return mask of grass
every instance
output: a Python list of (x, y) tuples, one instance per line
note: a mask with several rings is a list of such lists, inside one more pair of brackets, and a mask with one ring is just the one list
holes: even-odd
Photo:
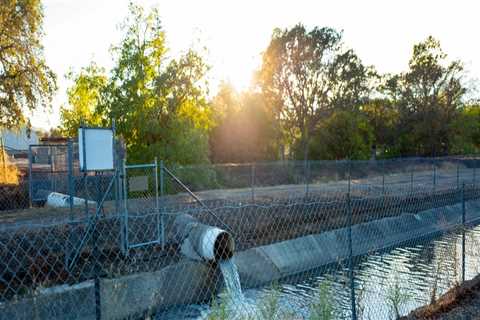
[(309, 320), (330, 320), (334, 319), (335, 311), (329, 283), (323, 281), (319, 286), (316, 294), (310, 306), (309, 314)]

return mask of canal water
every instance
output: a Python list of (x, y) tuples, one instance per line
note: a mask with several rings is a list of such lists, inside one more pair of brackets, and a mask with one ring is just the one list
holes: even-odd
[[(462, 276), (462, 231), (455, 231), (428, 239), (416, 240), (384, 252), (374, 253), (356, 259), (354, 271), (357, 315), (359, 319), (395, 319), (397, 314), (404, 315), (416, 308), (429, 303), (433, 296), (437, 297), (453, 286)], [(331, 319), (351, 319), (350, 281), (347, 266), (340, 264), (323, 268), (285, 279), (269, 287), (241, 290), (238, 283), (235, 266), (230, 261), (220, 267), (226, 281), (226, 290), (215, 302), (213, 307), (207, 304), (201, 305), (190, 305), (159, 315), (158, 319), (222, 319), (215, 315), (219, 309), (228, 314), (228, 319), (262, 319), (262, 315), (275, 313), (278, 319), (310, 319), (315, 312), (332, 315)], [(480, 272), (480, 225), (466, 231), (466, 279), (471, 279)]]

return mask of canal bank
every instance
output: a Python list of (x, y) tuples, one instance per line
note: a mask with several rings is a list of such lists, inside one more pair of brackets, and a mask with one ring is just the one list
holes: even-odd
[[(156, 272), (145, 272), (122, 277), (101, 280), (102, 319), (138, 318), (177, 306), (208, 301), (221, 284), (216, 266), (186, 259), (178, 263), (170, 265)], [(249, 249), (235, 254), (233, 259), (237, 265), (243, 287), (248, 288), (261, 286), (286, 277), (337, 262), (348, 257), (348, 227)], [(354, 255), (359, 256), (397, 246), (414, 239), (429, 237), (449, 231), (462, 225), (462, 205), (458, 204), (423, 211), (416, 214), (407, 213), (396, 217), (385, 218), (353, 226), (351, 232)], [(0, 304), (0, 319), (11, 319), (11, 315), (15, 314), (17, 319), (48, 319), (52, 319), (52, 313), (45, 312), (54, 308), (57, 319), (68, 318), (68, 312), (74, 308), (83, 312), (77, 319), (90, 319), (95, 318), (94, 287), (92, 282), (87, 281), (76, 285), (52, 287), (38, 291), (33, 297)], [(466, 201), (465, 206), (465, 222), (471, 225), (477, 224), (480, 218), (480, 201)]]

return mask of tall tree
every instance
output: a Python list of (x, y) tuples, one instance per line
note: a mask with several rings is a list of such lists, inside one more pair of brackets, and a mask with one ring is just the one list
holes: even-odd
[(124, 137), (128, 150), (130, 159), (136, 161), (151, 161), (156, 156), (168, 161), (183, 164), (208, 162), (208, 130), (211, 125), (209, 111), (205, 96), (204, 76), (208, 68), (199, 54), (190, 50), (177, 59), (166, 59), (165, 35), (162, 29), (158, 10), (147, 12), (141, 7), (130, 4), (130, 13), (122, 28), (125, 33), (123, 40), (113, 51), (116, 56), (116, 62), (97, 110), (107, 122), (111, 119), (115, 119), (118, 132)]
[(450, 154), (478, 154), (480, 151), (480, 105), (477, 101), (473, 103), (468, 103), (459, 110), (459, 116), (452, 123), (449, 128), (453, 133)]
[(261, 69), (258, 75), (260, 86), (269, 103), (273, 107), (278, 119), (290, 136), (295, 138), (302, 147), (303, 152), (299, 157), (308, 158), (308, 148), (312, 132), (321, 120), (331, 114), (333, 110), (354, 110), (368, 93), (368, 70), (352, 50), (344, 50), (341, 40), (341, 34), (330, 28), (314, 28), (308, 32), (304, 26), (299, 24), (288, 30), (275, 29), (270, 43), (264, 54)]
[(56, 89), (56, 76), (46, 64), (43, 55), (43, 48), (41, 44), (43, 15), (40, 0), (3, 0), (0, 6), (0, 127), (16, 127), (25, 120), (25, 111), (31, 111), (40, 106), (49, 107), (53, 95)]
[(214, 98), (212, 102), (212, 109), (215, 122), (215, 127), (211, 130), (210, 137), (210, 156), (213, 162), (249, 162), (272, 159), (276, 159), (278, 155), (275, 151), (275, 128), (273, 118), (266, 105), (263, 95), (257, 92), (246, 91), (238, 94), (233, 87), (226, 83), (222, 83), (218, 93)]
[(336, 160), (349, 158), (350, 159), (360, 159), (364, 160), (370, 158), (371, 147), (374, 137), (374, 131), (365, 115), (356, 112), (346, 111), (336, 111), (329, 117), (321, 122), (313, 133), (314, 138), (311, 142), (311, 149), (312, 157), (318, 159), (325, 159)]
[(398, 115), (398, 111), (389, 99), (382, 99), (378, 98), (376, 99), (372, 99), (365, 104), (361, 106), (361, 112), (367, 119), (373, 131), (373, 143), (372, 148), (376, 155), (377, 153), (384, 157), (391, 157), (398, 156), (398, 151), (395, 144), (395, 140), (397, 136), (394, 131), (397, 129)]
[(108, 79), (103, 68), (98, 67), (96, 64), (92, 63), (77, 74), (71, 72), (66, 76), (73, 81), (72, 87), (67, 88), (68, 106), (62, 106), (60, 111), (61, 115), (61, 119), (60, 132), (64, 135), (71, 137), (76, 136), (78, 128), (83, 124), (93, 126), (100, 126), (102, 122), (102, 116), (95, 111), (100, 101), (102, 93), (106, 86)]
[(459, 61), (447, 62), (447, 56), (442, 50), (439, 42), (431, 36), (424, 41), (414, 45), (412, 57), (409, 62), (409, 70), (404, 73), (387, 77), (383, 90), (395, 105), (399, 113), (398, 132), (401, 153), (405, 155), (432, 155), (449, 154), (453, 135), (451, 124), (458, 115), (466, 89), (462, 82), (463, 70), (463, 64)]

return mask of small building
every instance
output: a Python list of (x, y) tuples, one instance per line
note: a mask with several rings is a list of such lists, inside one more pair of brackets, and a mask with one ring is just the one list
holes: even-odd
[(30, 129), (23, 125), (20, 129), (0, 129), (0, 136), (2, 140), (2, 144), (5, 150), (12, 158), (21, 157), (28, 154), (29, 145), (39, 143), (39, 138), (35, 130)]

